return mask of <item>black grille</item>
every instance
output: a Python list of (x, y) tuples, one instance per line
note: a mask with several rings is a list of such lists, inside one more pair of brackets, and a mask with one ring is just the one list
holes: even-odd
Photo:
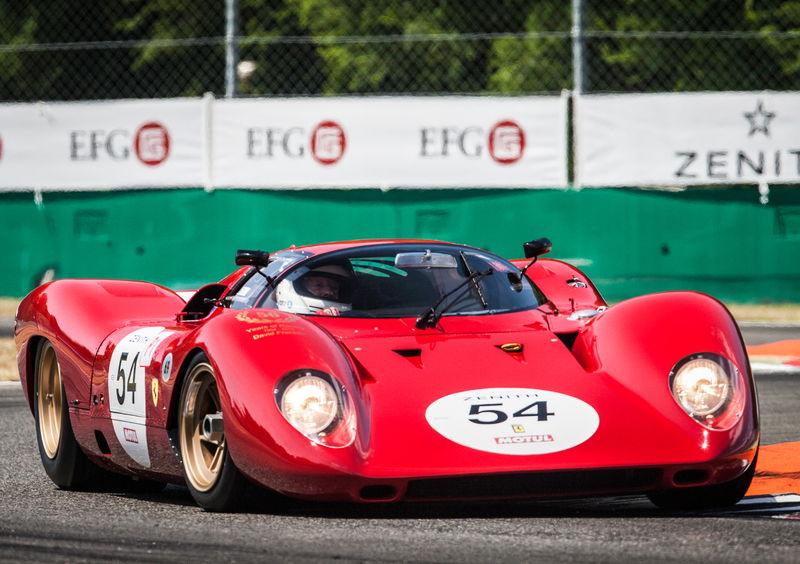
[(663, 472), (657, 468), (650, 469), (624, 469), (554, 472), (524, 473), (437, 478), (414, 480), (409, 481), (406, 498), (410, 500), (435, 499), (473, 499), (507, 497), (541, 497), (604, 493), (641, 492), (654, 489), (660, 481)]

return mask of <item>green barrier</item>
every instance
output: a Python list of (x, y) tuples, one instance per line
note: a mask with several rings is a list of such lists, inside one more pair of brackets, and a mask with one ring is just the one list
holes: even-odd
[(288, 246), (335, 240), (374, 238), (432, 238), (471, 244), (510, 257), (522, 256), (521, 242), (546, 235), (554, 241), (550, 257), (569, 260), (590, 275), (606, 299), (614, 301), (644, 293), (680, 289), (698, 290), (731, 302), (800, 302), (800, 190), (773, 187), (768, 204), (760, 204), (755, 187), (700, 189), (677, 192), (613, 189), (555, 190), (333, 190), (275, 191), (218, 190), (208, 193), (198, 189), (64, 193), (45, 193), (37, 205), (31, 193), (0, 193), (0, 229), (4, 242), (4, 259), (0, 265), (0, 295), (21, 296), (30, 291), (48, 270), (58, 278), (85, 277), (144, 279), (182, 290), (219, 279), (234, 268), (233, 259), (236, 248), (282, 249)]

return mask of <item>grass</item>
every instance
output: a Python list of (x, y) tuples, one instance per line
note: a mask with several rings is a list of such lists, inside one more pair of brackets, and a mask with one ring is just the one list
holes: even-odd
[(0, 317), (14, 317), (16, 313), (16, 308), (19, 303), (20, 299), (12, 298), (0, 297)]
[(737, 322), (755, 321), (776, 322), (800, 322), (800, 304), (770, 304), (766, 305), (752, 304), (727, 304), (730, 310)]
[(16, 353), (13, 338), (0, 338), (0, 381), (17, 381), (19, 377), (16, 361)]
[[(748, 304), (727, 304), (730, 310), (738, 322), (760, 321), (771, 322), (783, 322), (800, 323), (800, 304), (770, 304), (766, 305)], [(14, 381), (18, 380), (14, 342), (12, 338), (0, 338), (0, 381)], [(0, 298), (0, 317), (14, 317), (19, 300), (11, 298)]]

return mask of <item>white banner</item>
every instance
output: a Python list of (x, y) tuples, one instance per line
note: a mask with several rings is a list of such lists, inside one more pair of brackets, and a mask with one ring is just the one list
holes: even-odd
[(202, 185), (202, 102), (198, 99), (173, 99), (168, 100), (118, 101), (107, 102), (15, 104), (0, 105), (0, 190), (40, 189), (79, 190), (149, 187), (196, 187)]
[(589, 187), (624, 186), (676, 186), (709, 184), (800, 183), (800, 93), (753, 92), (747, 93), (645, 94), (639, 95), (588, 95), (576, 97), (574, 111), (576, 134), (576, 185)]
[(483, 97), (410, 97), (354, 98), (244, 100), (217, 100), (213, 108), (213, 183), (215, 187), (272, 188), (368, 188), (565, 187), (567, 182), (566, 115), (566, 97), (487, 98)]

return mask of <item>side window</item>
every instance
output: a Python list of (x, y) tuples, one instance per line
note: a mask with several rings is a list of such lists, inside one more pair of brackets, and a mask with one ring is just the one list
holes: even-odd
[(260, 275), (254, 270), (247, 281), (238, 290), (231, 300), (230, 305), (230, 309), (244, 309), (252, 307), (267, 287), (267, 281), (264, 277)]
[[(229, 308), (234, 309), (244, 309), (253, 307), (261, 303), (266, 290), (271, 289), (268, 279), (272, 280), (280, 276), (283, 272), (296, 263), (308, 257), (310, 253), (299, 251), (285, 251), (272, 256), (269, 264), (259, 273), (254, 269), (250, 272), (248, 280), (233, 294)], [(271, 307), (268, 303), (259, 307)]]

